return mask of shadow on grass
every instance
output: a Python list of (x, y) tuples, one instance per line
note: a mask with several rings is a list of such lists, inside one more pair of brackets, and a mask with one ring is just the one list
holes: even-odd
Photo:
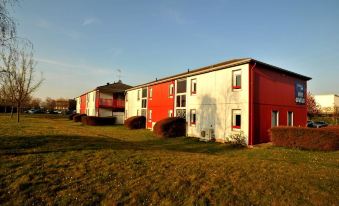
[(101, 150), (105, 149), (120, 150), (165, 150), (195, 153), (207, 153), (214, 154), (227, 152), (240, 149), (239, 148), (226, 144), (198, 142), (198, 140), (191, 138), (185, 138), (159, 139), (137, 142), (132, 142), (110, 137), (95, 137), (71, 136), (49, 135), (50, 136), (45, 136), (17, 137), (19, 136), (11, 137), (0, 137), (0, 154), (13, 155), (38, 154), (58, 152), (80, 151), (85, 150)]

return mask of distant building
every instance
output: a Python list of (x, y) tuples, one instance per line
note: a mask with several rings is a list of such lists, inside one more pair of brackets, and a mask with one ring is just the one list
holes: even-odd
[(124, 120), (125, 102), (125, 91), (131, 87), (131, 86), (124, 84), (119, 80), (118, 82), (111, 84), (107, 83), (106, 85), (100, 86), (77, 97), (76, 98), (76, 112), (80, 114), (85, 114), (89, 116), (105, 117), (109, 116), (113, 116), (117, 117), (117, 123), (122, 124)]
[(320, 110), (321, 114), (332, 114), (336, 112), (339, 112), (339, 95), (335, 94), (324, 94), (320, 95), (314, 95), (315, 100), (318, 105), (320, 106)]
[(156, 122), (167, 117), (182, 117), (186, 119), (187, 125), (187, 136), (208, 139), (214, 138), (218, 141), (224, 142), (229, 136), (242, 132), (246, 139), (247, 144), (251, 145), (270, 141), (268, 130), (275, 126), (306, 126), (307, 116), (307, 108), (305, 102), (307, 87), (307, 82), (311, 78), (250, 58), (235, 59), (192, 70), (137, 86), (127, 90), (126, 99), (126, 118), (133, 116), (144, 115), (147, 120), (146, 128), (152, 129)]
[(54, 109), (57, 110), (68, 110), (69, 108), (69, 100), (63, 99), (58, 99), (56, 100), (55, 101), (55, 105)]

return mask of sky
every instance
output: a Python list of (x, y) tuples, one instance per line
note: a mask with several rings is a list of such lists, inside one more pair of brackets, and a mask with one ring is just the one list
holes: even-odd
[(308, 84), (308, 89), (314, 94), (334, 93), (339, 94), (339, 0), (310, 1), (306, 0), (284, 0), (278, 1), (268, 0), (163, 0), (22, 0), (11, 11), (18, 24), (18, 35), (28, 39), (34, 44), (34, 56), (37, 62), (36, 69), (37, 79), (42, 71), (45, 81), (34, 95), (43, 99), (47, 97), (58, 98), (73, 98), (98, 86), (118, 81), (120, 69), (122, 81), (127, 84), (136, 85), (185, 71), (231, 59), (249, 57), (314, 78)]

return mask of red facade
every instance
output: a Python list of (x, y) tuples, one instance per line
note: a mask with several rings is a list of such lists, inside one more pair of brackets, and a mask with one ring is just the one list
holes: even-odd
[(305, 93), (306, 91), (306, 80), (298, 77), (294, 77), (278, 71), (267, 68), (265, 65), (259, 65), (251, 63), (250, 66), (250, 84), (250, 114), (250, 144), (256, 144), (270, 141), (268, 131), (272, 125), (272, 111), (279, 111), (278, 119), (279, 121), (279, 126), (287, 126), (287, 122), (288, 112), (293, 112), (293, 126), (299, 126), (303, 127), (306, 125), (307, 117), (307, 108), (305, 104), (297, 104), (295, 98), (295, 86), (296, 82), (301, 83), (305, 85)]
[[(148, 111), (147, 118), (147, 128), (152, 128), (152, 122), (156, 122), (163, 119), (168, 117), (169, 116), (169, 112), (171, 109), (174, 115), (174, 92), (170, 96), (170, 85), (173, 84), (174, 86), (174, 81), (169, 81), (167, 82), (166, 82), (154, 85), (148, 87), (148, 103), (147, 107)], [(150, 111), (152, 111), (152, 116), (150, 119)], [(174, 91), (174, 87), (173, 86), (173, 91)]]
[(80, 106), (80, 114), (86, 114), (86, 95), (82, 95), (81, 97), (80, 95), (80, 100), (81, 98), (80, 103), (81, 103)]

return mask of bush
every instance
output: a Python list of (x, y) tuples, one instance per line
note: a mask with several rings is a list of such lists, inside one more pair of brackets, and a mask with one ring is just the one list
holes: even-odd
[(130, 129), (144, 129), (146, 126), (146, 118), (143, 116), (135, 116), (131, 117), (125, 120), (124, 125), (126, 127)]
[(270, 134), (273, 145), (280, 146), (296, 148), (304, 149), (328, 151), (333, 150), (339, 150), (339, 129), (330, 127), (326, 128), (317, 129), (313, 128), (286, 127), (276, 127), (271, 129), (270, 130)]
[(227, 137), (227, 142), (232, 144), (233, 145), (241, 147), (243, 147), (247, 146), (246, 139), (247, 139), (242, 130), (241, 132), (229, 135), (228, 139)]
[(182, 118), (178, 117), (170, 117), (172, 118), (167, 118), (159, 121), (155, 124), (153, 130), (154, 134), (155, 134), (160, 137), (174, 137), (185, 136), (186, 134), (186, 120)]
[(73, 116), (73, 121), (76, 122), (81, 122), (81, 117), (84, 116), (88, 116), (85, 114), (78, 114)]
[(81, 118), (81, 122), (86, 125), (96, 126), (97, 125), (114, 125), (116, 121), (116, 117), (103, 117), (87, 116), (82, 116)]
[(69, 115), (68, 114), (68, 119), (71, 120), (73, 120), (73, 117), (78, 114), (74, 113)]

